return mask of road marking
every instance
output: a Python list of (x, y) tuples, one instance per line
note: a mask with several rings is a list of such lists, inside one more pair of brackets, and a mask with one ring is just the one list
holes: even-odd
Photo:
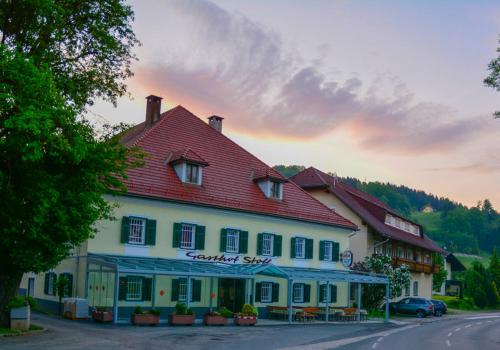
[(448, 340), (446, 340), (446, 345), (449, 347), (451, 347), (451, 342)]
[(492, 318), (500, 318), (500, 314), (496, 314), (492, 315), (487, 315), (471, 317), (464, 318), (464, 319), (471, 320), (487, 319)]
[(467, 324), (469, 325), (465, 325), (464, 328), (468, 328), (472, 326), (472, 324)]
[(461, 330), (460, 326), (459, 328), (457, 328), (453, 331), (456, 332), (457, 332)]
[(476, 325), (481, 325), (483, 323), (481, 322), (476, 322)]
[(485, 321), (488, 323), (494, 322), (491, 320), (487, 320), (489, 321)]
[(448, 332), (448, 337), (451, 337), (453, 333), (451, 331), (449, 334)]
[(420, 326), (420, 324), (414, 324), (403, 327), (389, 330), (367, 335), (330, 341), (305, 345), (294, 346), (282, 348), (279, 350), (300, 350), (304, 349), (311, 350), (324, 350), (338, 348), (338, 347), (366, 340), (367, 339), (378, 337), (383, 337), (387, 336), (404, 331)]
[(372, 349), (375, 349), (377, 347), (378, 343), (377, 341), (376, 344), (375, 342), (372, 346)]
[(381, 342), (383, 339), (383, 337), (379, 337), (381, 338), (378, 338), (377, 342)]

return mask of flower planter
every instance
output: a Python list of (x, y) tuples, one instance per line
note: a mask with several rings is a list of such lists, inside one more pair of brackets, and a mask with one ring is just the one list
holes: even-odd
[(16, 308), (12, 308), (10, 311), (10, 328), (14, 330), (14, 329), (19, 330), (29, 330), (30, 326), (30, 306), (28, 305), (26, 306)]
[(204, 315), (203, 321), (204, 325), (211, 326), (211, 325), (218, 326), (223, 326), (227, 325), (227, 318), (219, 315)]
[(96, 310), (92, 312), (92, 318), (97, 322), (112, 322), (113, 320), (113, 312), (111, 311), (98, 311)]
[(135, 325), (155, 325), (159, 323), (160, 318), (159, 316), (145, 313), (143, 314), (133, 314), (132, 317), (132, 323)]
[(172, 325), (193, 325), (195, 321), (195, 314), (188, 315), (184, 315), (170, 314), (169, 317), (169, 324)]
[(257, 322), (257, 316), (243, 315), (236, 315), (234, 318), (234, 324), (238, 326), (243, 325), (254, 326)]

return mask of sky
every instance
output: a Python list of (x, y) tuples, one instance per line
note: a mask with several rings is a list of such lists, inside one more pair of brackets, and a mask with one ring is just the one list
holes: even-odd
[(487, 197), (500, 210), (500, 120), (491, 116), (500, 106), (500, 94), (482, 84), (487, 74), (487, 63), (495, 57), (500, 31), (500, 1), (299, 1), (177, 0), (161, 1), (143, 0), (129, 2), (135, 12), (134, 31), (143, 45), (135, 50), (138, 60), (132, 67), (135, 74), (128, 82), (130, 97), (121, 98), (116, 108), (101, 101), (92, 107), (90, 117), (96, 121), (138, 123), (145, 118), (145, 98), (149, 93), (163, 97), (162, 111), (180, 104), (203, 119), (215, 114), (224, 117), (223, 133), (270, 165), (278, 164), (314, 166), (324, 171), (368, 181), (379, 181), (405, 185), (472, 206)]

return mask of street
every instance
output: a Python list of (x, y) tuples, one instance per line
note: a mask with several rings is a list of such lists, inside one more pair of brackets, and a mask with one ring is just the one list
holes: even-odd
[(409, 350), (454, 349), (460, 350), (471, 349), (500, 349), (500, 314), (469, 314), (421, 320), (413, 318), (404, 318), (406, 324), (347, 323), (339, 324), (312, 324), (246, 327), (204, 327), (200, 326), (188, 327), (171, 327), (167, 326), (149, 327), (136, 327), (125, 325), (98, 324), (91, 322), (79, 322), (57, 319), (43, 315), (34, 314), (34, 323), (42, 325), (48, 329), (45, 333), (20, 337), (0, 338), (0, 348), (5, 350), (36, 349), (176, 349), (196, 349), (207, 348), (228, 349), (312, 349), (316, 350), (329, 349), (399, 349)]

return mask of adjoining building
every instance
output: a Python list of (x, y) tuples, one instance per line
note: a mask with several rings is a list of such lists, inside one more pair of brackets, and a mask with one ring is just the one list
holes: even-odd
[(358, 228), (353, 222), (334, 212), (221, 133), (223, 118), (213, 115), (207, 124), (180, 105), (161, 114), (161, 97), (147, 96), (146, 121), (130, 129), (122, 138), (128, 147), (138, 146), (147, 154), (144, 167), (128, 171), (127, 193), (119, 197), (106, 196), (109, 202), (117, 205), (114, 214), (117, 220), (96, 222), (97, 233), (52, 271), (40, 275), (28, 274), (22, 279), (21, 290), (37, 298), (42, 307), (56, 309), (55, 280), (63, 273), (71, 282), (66, 295), (88, 298), (90, 306), (113, 308), (115, 321), (127, 321), (136, 306), (159, 309), (164, 320), (178, 301), (188, 303), (200, 318), (209, 308), (224, 306), (235, 312), (240, 311), (244, 303), (252, 303), (259, 308), (261, 318), (266, 316), (267, 306), (288, 306), (290, 321), (293, 306), (347, 306), (349, 283), (374, 283), (387, 284), (387, 277), (353, 273), (340, 262), (339, 255), (349, 248), (349, 238)]
[[(393, 266), (404, 264), (409, 266), (411, 273), (411, 285), (404, 291), (403, 296), (418, 296), (431, 299), (432, 294), (432, 275), (439, 270), (439, 266), (435, 265), (433, 261), (433, 255), (446, 253), (438, 245), (424, 234), (422, 226), (402, 216), (385, 203), (366, 193), (344, 183), (337, 178), (311, 167), (289, 178), (294, 182), (331, 209), (356, 224), (361, 229), (350, 236), (349, 246), (354, 255), (354, 261), (363, 261), (365, 257), (374, 254), (384, 254), (392, 257)], [(354, 298), (355, 290), (350, 295)]]
[(441, 287), (440, 291), (436, 292), (436, 294), (451, 296), (462, 296), (463, 292), (463, 285), (461, 281), (455, 278), (457, 273), (462, 272), (466, 270), (466, 268), (456, 256), (452, 253), (447, 253), (445, 260), (445, 265), (447, 273), (447, 276)]

